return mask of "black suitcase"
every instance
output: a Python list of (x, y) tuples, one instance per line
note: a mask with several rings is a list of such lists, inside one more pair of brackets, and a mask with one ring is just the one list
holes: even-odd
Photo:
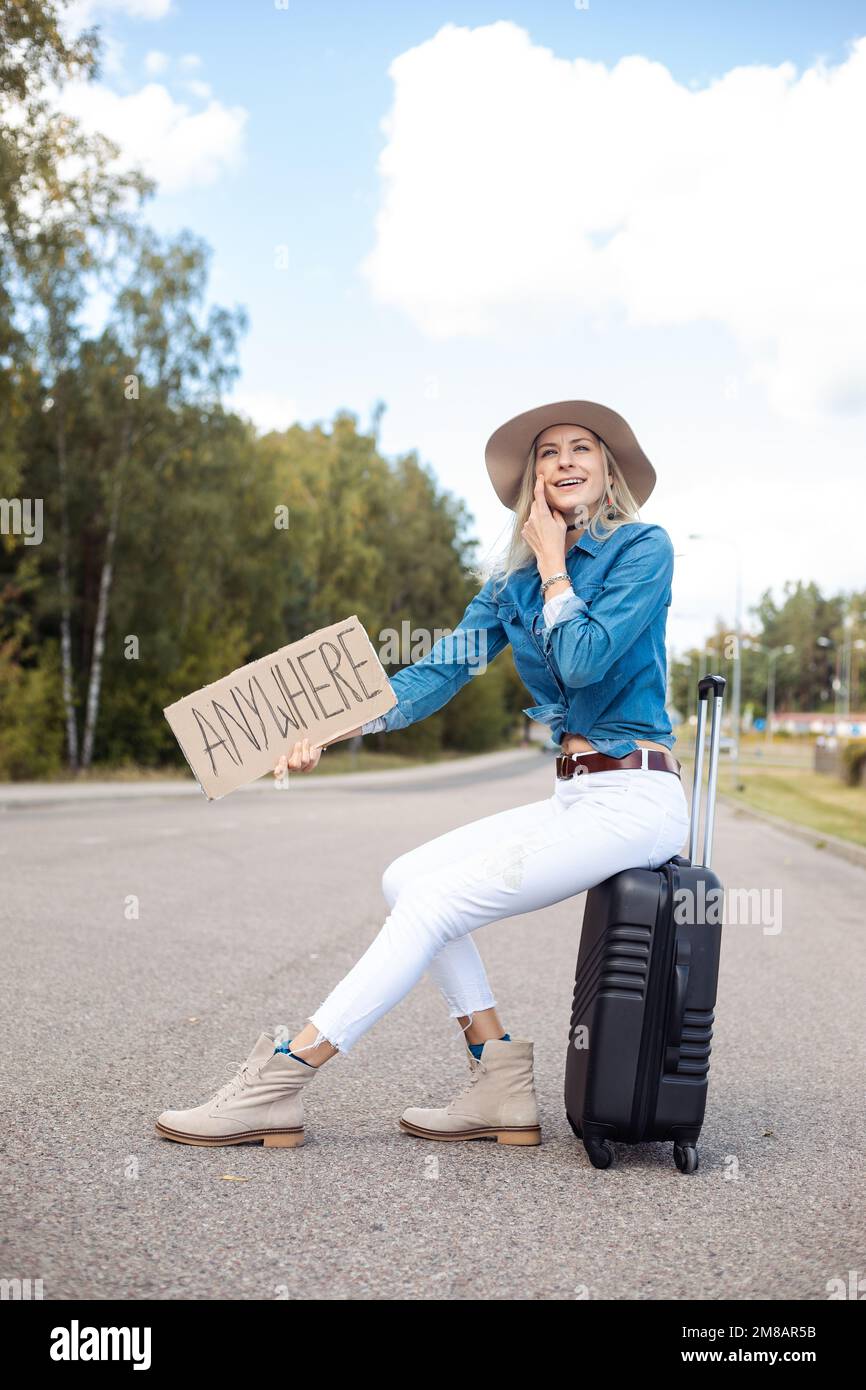
[[(576, 970), (565, 1077), (565, 1104), (568, 1121), (595, 1168), (609, 1168), (614, 1157), (611, 1141), (629, 1143), (673, 1140), (675, 1165), (682, 1173), (694, 1172), (698, 1165), (697, 1143), (705, 1113), (721, 940), (722, 886), (710, 865), (725, 677), (709, 674), (700, 680), (688, 856), (676, 855), (655, 870), (636, 868), (622, 871), (588, 891)], [(698, 838), (707, 704), (712, 691), (713, 703), (702, 865), (693, 863)]]

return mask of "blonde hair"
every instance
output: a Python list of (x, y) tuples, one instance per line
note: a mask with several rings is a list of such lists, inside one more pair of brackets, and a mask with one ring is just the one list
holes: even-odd
[[(521, 533), (529, 517), (534, 498), (536, 479), (536, 437), (530, 449), (516, 502), (514, 519), (509, 540), (504, 549), (487, 565), (477, 565), (472, 571), (476, 579), (482, 584), (492, 577), (502, 582), (493, 588), (501, 589), (514, 571), (536, 562), (536, 555)], [(610, 487), (606, 485), (595, 511), (585, 529), (596, 539), (603, 540), (621, 526), (639, 521), (637, 501), (628, 486), (611, 451), (599, 435), (594, 435), (600, 446)], [(611, 495), (612, 504), (608, 504), (606, 498)]]

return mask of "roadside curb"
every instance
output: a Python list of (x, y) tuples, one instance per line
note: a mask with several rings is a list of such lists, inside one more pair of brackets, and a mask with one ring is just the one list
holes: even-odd
[(717, 793), (719, 800), (736, 813), (763, 821), (819, 849), (845, 859), (861, 867), (866, 869), (866, 848), (849, 841), (747, 806), (735, 798), (723, 793)]

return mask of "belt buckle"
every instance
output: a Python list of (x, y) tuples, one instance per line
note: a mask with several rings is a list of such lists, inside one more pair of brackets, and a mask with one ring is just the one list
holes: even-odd
[(589, 770), (585, 764), (578, 762), (579, 754), (564, 754), (565, 760), (570, 760), (572, 764), (572, 768), (570, 773), (566, 772), (563, 779), (566, 780), (571, 776), (586, 774)]

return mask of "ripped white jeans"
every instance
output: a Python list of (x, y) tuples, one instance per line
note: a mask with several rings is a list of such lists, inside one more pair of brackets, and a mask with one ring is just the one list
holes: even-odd
[(384, 871), (381, 885), (391, 911), (369, 948), (309, 1018), (318, 1031), (311, 1048), (326, 1040), (344, 1054), (428, 972), (438, 986), (453, 1018), (495, 1007), (496, 1001), (471, 933), (483, 924), (540, 909), (579, 894), (627, 867), (656, 867), (683, 848), (689, 825), (688, 803), (680, 778), (668, 772), (635, 768), (556, 779), (553, 794), (546, 799), (496, 813), (449, 831), (396, 858)]

